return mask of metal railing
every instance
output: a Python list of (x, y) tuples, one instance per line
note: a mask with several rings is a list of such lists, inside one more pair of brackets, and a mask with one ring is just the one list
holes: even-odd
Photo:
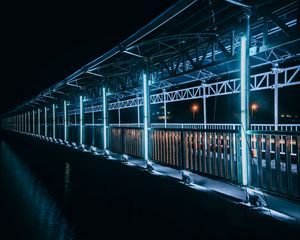
[(251, 185), (272, 191), (295, 197), (300, 197), (300, 132), (266, 131), (249, 131), (252, 140), (251, 155)]
[(238, 167), (239, 145), (240, 147), (239, 141), (235, 141), (235, 139), (239, 139), (239, 132), (236, 130), (228, 130), (210, 129), (206, 130), (200, 129), (154, 129), (151, 131), (152, 145), (152, 159), (165, 165), (169, 165), (174, 167), (221, 178), (234, 182), (238, 182)]

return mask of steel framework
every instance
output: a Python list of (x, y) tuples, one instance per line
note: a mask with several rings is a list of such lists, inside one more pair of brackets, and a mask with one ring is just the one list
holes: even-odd
[[(138, 136), (139, 142), (142, 135), (143, 148), (144, 158), (150, 161), (150, 136), (156, 141), (157, 147), (161, 147), (157, 142), (162, 141), (167, 150), (171, 141), (186, 145), (185, 149), (182, 144), (177, 150), (190, 149), (189, 162), (179, 166), (193, 170), (199, 156), (192, 156), (192, 152), (197, 152), (201, 141), (201, 161), (208, 161), (208, 165), (213, 166), (210, 157), (210, 149), (215, 150), (212, 161), (216, 161), (216, 150), (219, 161), (228, 157), (224, 146), (228, 143), (232, 164), (237, 164), (238, 182), (248, 186), (252, 176), (247, 167), (256, 162), (262, 170), (262, 153), (260, 144), (267, 144), (265, 150), (268, 169), (267, 174), (271, 172), (271, 153), (275, 155), (279, 177), (280, 155), (279, 147), (286, 148), (287, 165), (289, 169), (289, 188), (291, 184), (293, 166), (290, 153), (294, 153), (293, 146), (299, 145), (300, 139), (297, 127), (296, 133), (284, 132), (278, 122), (278, 89), (300, 84), (299, 76), (300, 62), (300, 16), (299, 0), (258, 0), (254, 1), (204, 0), (180, 0), (144, 27), (109, 51), (43, 92), (1, 116), (3, 127), (16, 131), (56, 137), (60, 134), (55, 127), (63, 127), (63, 137), (65, 141), (70, 138), (82, 145), (86, 142), (84, 130), (91, 124), (85, 123), (85, 114), (92, 113), (92, 126), (101, 127), (103, 141), (102, 146), (106, 151), (109, 144), (108, 135), (119, 141), (123, 141), (126, 137)], [(208, 125), (206, 118), (206, 98), (241, 93), (241, 125), (222, 128), (216, 125)], [(203, 125), (196, 130), (191, 126), (182, 130), (171, 130), (166, 120), (166, 103), (195, 99), (203, 98)], [(249, 119), (249, 99), (250, 91), (258, 91), (267, 89), (274, 89), (274, 122), (270, 122), (268, 132), (250, 128)], [(107, 110), (118, 110), (118, 127), (122, 127), (120, 109), (137, 107), (137, 125), (145, 130), (109, 130)], [(150, 104), (164, 104), (164, 129), (150, 130), (154, 125), (150, 123)], [(246, 142), (251, 142), (250, 135), (256, 135), (257, 153), (261, 155), (249, 163), (250, 155)], [(102, 124), (95, 123), (96, 112), (102, 112)], [(140, 106), (143, 106), (143, 117), (145, 124), (140, 123)], [(299, 164), (299, 149), (298, 152), (298, 179), (300, 183)], [(275, 152), (270, 150), (275, 142)], [(112, 146), (117, 150), (123, 146)], [(130, 138), (128, 142), (135, 142)], [(241, 156), (238, 154), (241, 147)], [(224, 155), (222, 159), (221, 150)]]

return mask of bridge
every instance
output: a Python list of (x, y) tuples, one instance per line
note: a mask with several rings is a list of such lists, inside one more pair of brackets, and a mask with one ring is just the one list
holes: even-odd
[[(224, 0), (210, 1), (185, 0), (179, 1), (137, 32), (118, 45), (43, 92), (1, 116), (3, 129), (29, 135), (106, 157), (117, 156), (124, 162), (137, 161), (150, 171), (158, 171), (159, 165), (182, 172), (182, 177), (185, 181), (190, 182), (189, 174), (195, 174), (250, 189), (256, 189), (297, 201), (300, 199), (300, 124), (288, 124), (280, 122), (279, 106), (289, 104), (281, 98), (283, 102), (279, 102), (280, 91), (292, 89), (300, 85), (299, 39), (299, 1), (255, 1), (249, 5), (241, 1)], [(210, 101), (230, 97), (233, 106), (238, 106), (238, 112), (234, 123), (225, 116), (220, 123), (208, 115), (215, 110)], [(257, 106), (251, 104), (250, 98), (258, 92), (271, 96), (268, 106), (272, 112), (272, 120), (267, 123), (255, 123), (253, 115)], [(169, 109), (178, 106), (182, 116), (188, 113), (179, 103), (196, 100), (201, 104), (192, 107), (193, 114), (197, 114), (197, 121), (186, 122), (178, 120), (181, 116), (174, 117), (178, 122), (170, 121)], [(159, 107), (164, 110), (159, 120), (153, 118)], [(232, 106), (232, 112), (228, 111), (228, 116), (232, 116), (234, 111)], [(201, 106), (201, 117), (198, 110)]]

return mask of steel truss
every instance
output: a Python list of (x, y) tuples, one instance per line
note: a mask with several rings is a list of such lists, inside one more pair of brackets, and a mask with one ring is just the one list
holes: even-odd
[[(207, 84), (206, 83), (199, 86), (192, 87), (178, 90), (150, 95), (150, 104), (160, 104), (164, 103), (164, 94), (166, 97), (165, 101), (168, 103), (171, 102), (189, 100), (207, 97), (206, 98), (231, 94), (235, 94), (240, 92), (240, 79), (238, 78)], [(300, 85), (300, 65), (295, 66), (281, 69), (278, 69), (279, 79), (278, 86), (279, 88), (291, 86), (296, 85)], [(269, 71), (263, 73), (255, 74), (251, 76), (251, 91), (254, 91), (270, 89), (274, 89), (275, 87), (274, 77), (276, 73), (275, 71)], [(110, 110), (122, 109), (141, 106), (143, 105), (143, 97), (137, 97), (130, 99), (109, 103), (108, 108)], [(98, 105), (94, 106), (85, 108), (85, 113), (102, 111), (102, 105)], [(206, 93), (204, 96), (204, 88)]]

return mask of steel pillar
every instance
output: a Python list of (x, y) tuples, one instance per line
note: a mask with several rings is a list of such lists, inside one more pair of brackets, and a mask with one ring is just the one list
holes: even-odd
[(44, 107), (44, 119), (45, 117), (44, 124), (45, 124), (44, 129), (45, 129), (44, 136), (47, 137), (47, 107)]
[(246, 186), (249, 184), (249, 163), (250, 153), (249, 149), (250, 139), (246, 132), (250, 129), (249, 116), (249, 106), (250, 84), (250, 72), (249, 59), (250, 37), (250, 17), (251, 16), (247, 15), (245, 20), (246, 24), (246, 34), (241, 37), (241, 72), (240, 70), (241, 76), (241, 153), (242, 151), (241, 158), (238, 162), (238, 169), (239, 167), (238, 174), (239, 182)]
[(138, 127), (140, 127), (140, 111), (139, 100), (139, 96), (138, 95), (136, 96), (137, 102), (137, 117)]
[(33, 127), (32, 125), (33, 129), (33, 134), (35, 134), (35, 112), (33, 109), (32, 113)]
[(31, 131), (31, 124), (30, 111), (28, 113), (28, 133), (32, 132)]
[(149, 145), (148, 138), (149, 130), (150, 126), (149, 111), (150, 102), (149, 89), (148, 77), (146, 72), (144, 72), (143, 75), (143, 93), (144, 109), (143, 113), (144, 119), (144, 157), (147, 162), (149, 159), (149, 153), (148, 149)]
[(40, 127), (41, 128), (40, 114), (41, 113), (39, 107), (38, 109), (38, 135), (42, 134), (41, 133), (40, 129), (41, 131)]
[(274, 122), (276, 132), (278, 129), (278, 70), (277, 66), (274, 70), (274, 75), (275, 73), (274, 80), (275, 80), (274, 83)]
[[(120, 128), (121, 121), (120, 110), (120, 106), (118, 109), (118, 125)], [(120, 102), (118, 98), (118, 103)], [(118, 105), (119, 105), (120, 104), (118, 104)]]
[(203, 88), (203, 119), (204, 127), (206, 130), (207, 118), (206, 103), (207, 96), (206, 95), (206, 86), (204, 83)]
[(164, 96), (163, 94), (164, 98), (164, 126), (166, 129), (167, 121), (167, 117), (166, 114), (167, 116), (166, 112), (167, 114), (166, 107), (166, 92), (164, 88), (163, 90), (163, 92)]
[(107, 144), (108, 140), (107, 125), (107, 111), (108, 107), (107, 102), (106, 87), (102, 87), (102, 103), (103, 109), (102, 107), (103, 121), (103, 149), (106, 150), (108, 146)]
[(92, 144), (94, 147), (95, 143), (95, 132), (94, 119), (94, 109), (92, 104), (92, 107), (93, 111), (91, 112), (92, 114), (92, 133), (93, 131), (92, 138)]
[(84, 119), (83, 104), (83, 98), (80, 94), (79, 100), (80, 110), (80, 120), (79, 118), (80, 126), (80, 144), (83, 144), (84, 142)]
[(68, 137), (68, 133), (67, 122), (67, 104), (65, 100), (64, 102), (64, 141), (67, 141)]
[(27, 130), (27, 115), (25, 111), (24, 116), (24, 131), (26, 134)]
[(56, 117), (55, 110), (55, 104), (52, 105), (52, 110), (53, 124), (53, 138), (57, 137), (56, 136), (56, 122), (55, 115)]

